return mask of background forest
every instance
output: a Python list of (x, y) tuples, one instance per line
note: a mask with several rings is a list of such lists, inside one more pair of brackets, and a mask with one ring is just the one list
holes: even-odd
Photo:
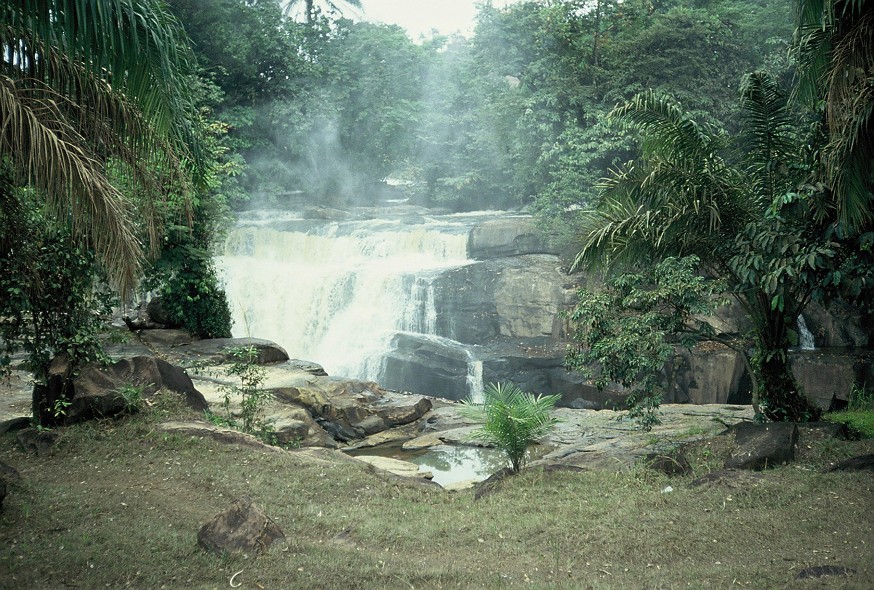
[(787, 82), (790, 75), (787, 50), (794, 26), (789, 0), (689, 2), (601, 1), (522, 2), (500, 10), (482, 3), (475, 36), (411, 40), (400, 27), (347, 20), (337, 13), (317, 12), (310, 24), (287, 20), (274, 0), (216, 0), (209, 3), (175, 0), (169, 3), (193, 41), (204, 86), (204, 101), (228, 130), (226, 158), (236, 165), (233, 182), (224, 183), (229, 204), (240, 208), (248, 198), (279, 204), (295, 190), (317, 196), (322, 203), (371, 202), (380, 196), (379, 185), (388, 177), (409, 182), (418, 202), (461, 210), (534, 206), (550, 219), (593, 200), (596, 180), (631, 154), (631, 143), (605, 125), (605, 116), (615, 105), (648, 88), (671, 92), (686, 108), (716, 127), (737, 130), (738, 88), (743, 73), (763, 68)]

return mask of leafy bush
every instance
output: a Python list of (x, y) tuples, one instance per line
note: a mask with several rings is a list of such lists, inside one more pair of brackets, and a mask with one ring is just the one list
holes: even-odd
[(462, 409), (462, 414), (483, 424), (482, 428), (471, 435), (473, 438), (495, 446), (506, 454), (511, 463), (511, 468), (514, 473), (518, 473), (524, 465), (528, 447), (548, 432), (557, 421), (552, 415), (556, 401), (560, 399), (559, 395), (537, 396), (523, 391), (514, 384), (491, 383), (485, 388), (482, 403), (466, 400)]
[[(239, 384), (223, 386), (224, 395), (223, 402), (224, 416), (207, 414), (208, 420), (219, 425), (226, 425), (256, 436), (269, 444), (275, 444), (276, 438), (272, 424), (263, 418), (263, 405), (270, 395), (261, 388), (265, 375), (265, 369), (256, 363), (259, 354), (256, 346), (234, 347), (226, 349), (234, 361), (225, 371), (225, 376), (239, 378)], [(232, 397), (240, 397), (240, 408), (242, 423), (238, 422), (232, 414), (230, 406)]]
[(37, 425), (50, 426), (64, 421), (68, 399), (48, 400), (45, 384), (50, 363), (56, 355), (64, 354), (68, 357), (74, 374), (86, 363), (103, 359), (99, 338), (104, 323), (102, 318), (111, 308), (113, 298), (107, 287), (107, 281), (92, 248), (75, 236), (69, 224), (54, 221), (44, 212), (32, 193), (12, 187), (0, 161), (0, 284), (0, 378), (9, 372), (11, 356), (20, 351), (25, 353), (25, 367), (33, 374), (35, 381), (33, 409)]
[(574, 339), (579, 343), (578, 347), (570, 349), (566, 357), (566, 366), (591, 378), (598, 389), (604, 389), (612, 383), (621, 385), (627, 394), (628, 415), (646, 432), (659, 423), (658, 411), (664, 388), (664, 369), (675, 361), (677, 347), (691, 348), (698, 341), (716, 338), (712, 327), (698, 318), (711, 312), (721, 301), (719, 294), (720, 285), (698, 274), (699, 258), (690, 256), (683, 258), (668, 258), (639, 272), (622, 274), (607, 282), (602, 289), (595, 291), (579, 289), (577, 306), (568, 314), (574, 326)]
[(210, 253), (205, 249), (180, 238), (181, 242), (165, 247), (160, 260), (156, 262), (144, 284), (146, 288), (156, 288), (171, 322), (181, 326), (193, 335), (202, 338), (225, 338), (231, 336), (232, 321), (230, 308), (224, 291), (219, 284)]

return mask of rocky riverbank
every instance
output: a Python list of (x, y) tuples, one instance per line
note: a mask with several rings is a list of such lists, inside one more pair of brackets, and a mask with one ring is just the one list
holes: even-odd
[[(75, 380), (76, 394), (67, 421), (79, 421), (117, 412), (118, 391), (129, 384), (141, 388), (146, 398), (160, 388), (178, 392), (190, 406), (200, 410), (208, 407), (220, 413), (227, 386), (234, 385), (234, 377), (228, 376), (228, 347), (254, 346), (266, 373), (261, 386), (268, 394), (263, 417), (275, 430), (276, 442), (285, 447), (320, 448), (331, 454), (343, 449), (367, 455), (370, 448), (376, 456), (381, 446), (390, 443), (410, 451), (448, 445), (470, 445), (470, 432), (477, 427), (459, 414), (459, 402), (436, 397), (386, 390), (375, 383), (328, 376), (316, 363), (290, 359), (275, 343), (257, 339), (192, 340), (183, 333), (171, 330), (143, 331), (136, 341), (106, 347), (115, 363), (107, 367), (86, 367)], [(543, 441), (536, 464), (623, 470), (648, 457), (671, 455), (680, 445), (720, 435), (742, 423), (752, 423), (753, 411), (749, 405), (711, 405), (667, 404), (661, 407), (661, 423), (648, 433), (642, 432), (619, 411), (561, 408), (555, 412), (560, 422)], [(29, 420), (31, 389), (25, 374), (15, 370), (0, 404), (0, 431), (23, 427)], [(167, 431), (257, 446), (260, 441), (205, 421), (166, 424)], [(390, 471), (413, 476), (420, 474), (415, 466), (366, 459)], [(789, 437), (789, 445), (796, 445), (797, 433)], [(233, 400), (231, 412), (239, 412)]]

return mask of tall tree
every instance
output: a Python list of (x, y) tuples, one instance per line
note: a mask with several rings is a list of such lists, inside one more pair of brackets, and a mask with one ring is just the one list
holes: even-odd
[(575, 266), (602, 267), (615, 271), (631, 270), (672, 257), (697, 256), (706, 275), (726, 281), (727, 293), (739, 303), (753, 326), (748, 340), (754, 351), (749, 361), (766, 416), (772, 419), (802, 421), (819, 414), (798, 389), (788, 365), (788, 349), (797, 342), (794, 330), (796, 319), (829, 273), (829, 267), (842, 258), (838, 252), (840, 245), (825, 238), (819, 226), (811, 221), (812, 196), (803, 188), (803, 161), (784, 100), (775, 83), (762, 73), (745, 77), (742, 100), (745, 121), (741, 144), (733, 146), (746, 156), (733, 165), (726, 136), (699, 125), (672, 100), (648, 91), (615, 110), (612, 116), (640, 135), (640, 158), (626, 163), (603, 182), (600, 205), (585, 216), (586, 229)]
[[(283, 12), (287, 17), (302, 5), (304, 6), (304, 12), (307, 24), (311, 24), (315, 21), (316, 13), (316, 4), (315, 0), (279, 0), (283, 8)], [(322, 0), (323, 5), (327, 7), (329, 11), (335, 12), (339, 14), (343, 14), (345, 8), (352, 7), (361, 9), (362, 5), (361, 0), (337, 0), (336, 2), (332, 0)]]
[[(38, 188), (53, 216), (70, 220), (75, 235), (87, 239), (116, 284), (124, 293), (134, 285), (143, 253), (132, 204), (106, 174), (108, 160), (112, 159), (152, 198), (161, 192), (161, 182), (170, 177), (186, 183), (193, 171), (195, 178), (204, 178), (203, 159), (193, 128), (194, 114), (186, 81), (193, 65), (183, 29), (158, 0), (12, 0), (0, 8), (0, 152), (7, 154), (17, 181)], [(147, 215), (148, 235), (155, 244), (159, 228), (153, 216)], [(12, 202), (5, 194), (0, 207)]]

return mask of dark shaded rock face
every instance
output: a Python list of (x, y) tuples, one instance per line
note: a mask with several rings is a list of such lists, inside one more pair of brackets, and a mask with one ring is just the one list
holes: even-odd
[(392, 342), (393, 351), (383, 358), (383, 375), (380, 382), (386, 389), (405, 390), (415, 393), (431, 395), (457, 400), (465, 398), (469, 390), (467, 379), (470, 359), (466, 351), (442, 339), (417, 334), (399, 333), (394, 336)]
[(34, 388), (34, 402), (41, 424), (74, 423), (96, 418), (111, 417), (126, 411), (129, 403), (122, 393), (125, 389), (135, 388), (144, 396), (152, 395), (161, 388), (183, 395), (187, 406), (199, 411), (205, 410), (208, 406), (202, 394), (195, 389), (191, 380), (184, 370), (154, 356), (139, 356), (120, 360), (106, 367), (93, 363), (82, 368), (77, 376), (70, 380), (71, 370), (68, 358), (64, 355), (58, 355), (50, 365), (48, 384)]
[(741, 423), (730, 429), (735, 438), (736, 447), (723, 466), (727, 469), (742, 469), (759, 470), (784, 464), (793, 461), (795, 456), (795, 447), (798, 437), (798, 429), (795, 423), (767, 423), (765, 424)]
[(847, 400), (853, 385), (874, 382), (874, 351), (864, 350), (821, 349), (823, 350), (797, 351), (790, 355), (790, 366), (803, 392), (821, 408), (829, 408), (835, 400)]
[(286, 538), (283, 531), (265, 514), (261, 508), (253, 503), (250, 498), (244, 496), (236, 501), (226, 510), (218, 515), (211, 521), (203, 525), (197, 535), (199, 547), (215, 553), (237, 553), (256, 554), (267, 550), (275, 541)]

